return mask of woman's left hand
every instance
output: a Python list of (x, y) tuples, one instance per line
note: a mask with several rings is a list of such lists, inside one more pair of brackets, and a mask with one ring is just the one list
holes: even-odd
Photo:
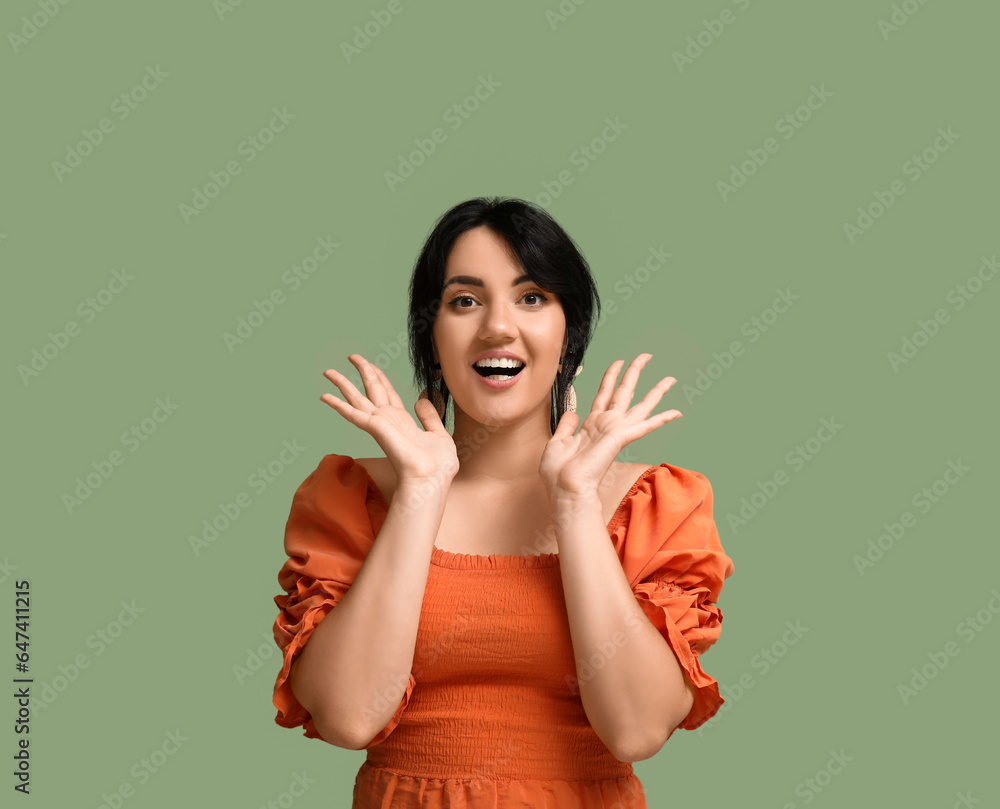
[(565, 412), (546, 446), (539, 465), (539, 473), (551, 499), (564, 496), (574, 497), (596, 495), (603, 480), (613, 461), (624, 447), (682, 415), (678, 410), (671, 410), (648, 417), (664, 394), (677, 380), (671, 376), (659, 381), (638, 404), (630, 408), (639, 374), (652, 355), (641, 354), (630, 364), (616, 389), (616, 380), (624, 362), (618, 359), (605, 372), (590, 412), (577, 433), (581, 418), (574, 412)]

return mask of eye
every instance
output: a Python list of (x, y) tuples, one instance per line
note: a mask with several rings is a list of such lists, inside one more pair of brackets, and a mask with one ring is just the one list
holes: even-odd
[[(540, 308), (544, 302), (548, 301), (548, 297), (539, 291), (535, 290), (525, 292), (521, 297), (521, 301), (527, 298), (534, 298), (539, 299), (539, 303), (529, 304), (529, 308)], [(458, 295), (447, 303), (457, 309), (467, 308), (465, 309), (475, 308), (471, 305), (467, 306), (461, 305), (460, 301), (471, 301), (475, 304), (475, 299), (467, 295)]]

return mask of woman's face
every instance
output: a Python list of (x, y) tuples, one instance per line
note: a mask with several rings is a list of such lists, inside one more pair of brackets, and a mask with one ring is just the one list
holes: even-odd
[[(508, 253), (503, 240), (486, 226), (466, 230), (454, 243), (446, 265), (440, 305), (432, 333), (437, 359), (456, 408), (481, 424), (500, 425), (541, 411), (548, 426), (551, 391), (566, 342), (566, 319), (558, 295), (546, 292), (528, 278), (515, 258)], [(492, 386), (473, 367), (480, 355), (506, 351), (517, 356), (525, 364), (512, 381), (504, 376), (501, 387)], [(503, 369), (491, 373), (501, 375)]]

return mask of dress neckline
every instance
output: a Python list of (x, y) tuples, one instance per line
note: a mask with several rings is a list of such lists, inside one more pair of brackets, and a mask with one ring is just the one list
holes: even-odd
[[(435, 545), (432, 549), (431, 563), (441, 567), (479, 569), (542, 568), (555, 566), (558, 562), (559, 553), (523, 554), (494, 554), (484, 555), (455, 552), (439, 548)], [(643, 481), (656, 470), (666, 465), (662, 464), (648, 466), (638, 477), (620, 502), (606, 527), (610, 536), (617, 529), (624, 518), (626, 504), (636, 492)], [(364, 470), (370, 488), (376, 495), (386, 512), (389, 507), (388, 501), (366, 468), (350, 457), (353, 464)]]

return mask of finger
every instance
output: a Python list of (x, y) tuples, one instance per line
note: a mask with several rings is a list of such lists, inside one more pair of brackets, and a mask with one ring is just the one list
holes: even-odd
[(566, 411), (560, 419), (555, 430), (552, 435), (552, 440), (557, 440), (572, 437), (580, 423), (580, 417), (576, 412), (570, 411)]
[(634, 425), (623, 432), (624, 440), (626, 445), (645, 436), (659, 428), (665, 424), (682, 417), (682, 413), (677, 410), (670, 410), (658, 414)]
[(638, 356), (630, 363), (618, 387), (611, 398), (608, 409), (615, 409), (628, 410), (630, 404), (633, 397), (636, 384), (641, 370), (648, 362), (652, 355), (647, 353)]
[(414, 405), (414, 411), (425, 430), (430, 432), (441, 431), (446, 431), (442, 421), (433, 404), (429, 399), (418, 399)]
[(362, 422), (362, 418), (367, 418), (367, 414), (363, 413), (332, 394), (327, 393), (322, 395), (319, 399), (336, 411), (348, 421), (358, 427), (364, 429)]
[(626, 417), (633, 418), (638, 421), (647, 418), (657, 405), (664, 394), (678, 381), (672, 377), (666, 377), (658, 382), (646, 395), (627, 412)]
[(345, 399), (356, 410), (367, 414), (374, 411), (374, 407), (370, 400), (363, 394), (359, 392), (352, 382), (345, 376), (335, 369), (327, 369), (323, 374), (328, 380), (337, 385)]
[(616, 360), (606, 371), (602, 378), (600, 385), (594, 399), (591, 410), (592, 413), (598, 412), (602, 412), (607, 409), (608, 403), (614, 390), (615, 383), (624, 360)]
[(359, 354), (351, 354), (348, 358), (357, 368), (361, 376), (369, 400), (378, 407), (388, 403), (388, 395), (381, 380), (373, 370), (375, 366)]
[(389, 403), (400, 408), (405, 410), (405, 405), (401, 398), (392, 385), (383, 369), (378, 366), (373, 364), (371, 367), (376, 375), (380, 378), (388, 396)]

